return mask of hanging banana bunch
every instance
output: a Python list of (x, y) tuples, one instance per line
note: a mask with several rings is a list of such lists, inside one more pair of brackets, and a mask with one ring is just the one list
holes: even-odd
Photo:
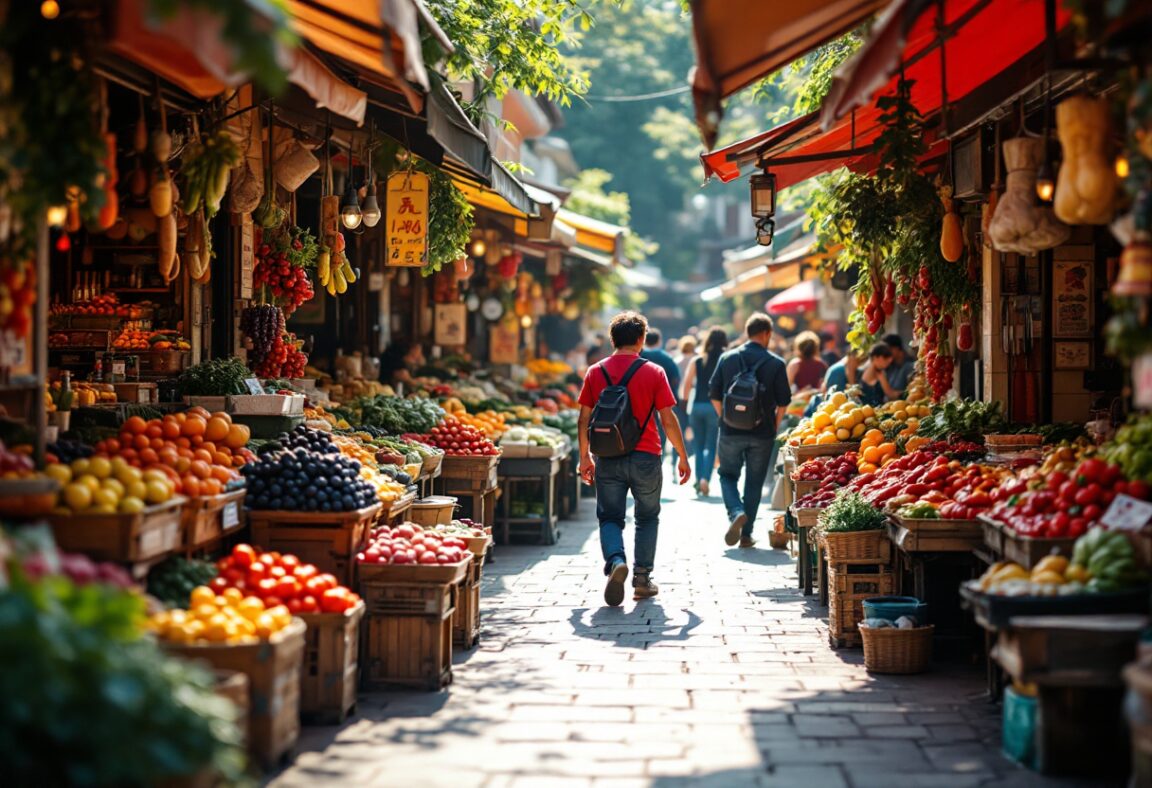
[(240, 160), (242, 154), (238, 146), (226, 130), (222, 129), (189, 145), (184, 155), (184, 172), (186, 180), (186, 198), (185, 211), (190, 214), (204, 207), (208, 220), (218, 212), (227, 189), (231, 170)]

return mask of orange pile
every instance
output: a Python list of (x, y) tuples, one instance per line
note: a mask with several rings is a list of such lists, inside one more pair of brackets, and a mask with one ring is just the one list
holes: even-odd
[(101, 441), (94, 446), (97, 455), (122, 458), (135, 467), (163, 470), (176, 484), (178, 493), (191, 497), (219, 495), (226, 484), (240, 476), (235, 469), (256, 458), (246, 447), (251, 432), (247, 426), (233, 423), (227, 413), (210, 413), (203, 408), (195, 407), (187, 411), (147, 421), (137, 415), (125, 420), (118, 437)]
[(896, 444), (885, 440), (885, 435), (881, 430), (873, 428), (864, 434), (858, 453), (859, 458), (858, 467), (859, 473), (864, 474), (874, 473), (881, 467), (896, 458), (898, 452)]

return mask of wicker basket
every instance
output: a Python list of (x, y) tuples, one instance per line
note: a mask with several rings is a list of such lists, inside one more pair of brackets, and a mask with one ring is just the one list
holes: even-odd
[(887, 562), (890, 556), (891, 544), (884, 529), (847, 532), (822, 532), (821, 539), (825, 546), (827, 561), (831, 563), (861, 559), (873, 559), (879, 562)]
[(931, 625), (912, 629), (859, 627), (863, 643), (865, 668), (871, 673), (894, 674), (907, 674), (920, 673), (927, 670), (931, 661), (932, 645), (934, 626)]

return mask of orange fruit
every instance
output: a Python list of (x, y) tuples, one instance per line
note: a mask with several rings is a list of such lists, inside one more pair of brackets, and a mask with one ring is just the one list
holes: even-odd
[(874, 464), (879, 463), (884, 456), (878, 446), (869, 446), (862, 452), (862, 458), (865, 463)]
[(224, 440), (224, 444), (231, 449), (237, 449), (241, 448), (247, 444), (251, 436), (250, 428), (246, 425), (232, 423), (228, 434)]
[(163, 430), (160, 424), (156, 422), (150, 422), (146, 428), (145, 433), (149, 438), (154, 439), (163, 438)]
[(172, 466), (179, 474), (186, 474), (190, 469), (192, 461), (189, 457), (182, 456), (178, 456), (175, 460)]
[(215, 415), (208, 420), (204, 434), (205, 440), (213, 442), (222, 441), (227, 438), (232, 424), (218, 415)]
[(135, 435), (133, 439), (133, 447), (138, 450), (147, 449), (151, 447), (151, 441), (144, 433)]
[(189, 417), (198, 416), (206, 421), (211, 415), (211, 413), (201, 406), (194, 406), (185, 411)]
[(190, 470), (191, 474), (200, 479), (206, 479), (211, 476), (212, 470), (209, 464), (200, 460), (196, 460), (191, 463)]
[(120, 441), (114, 438), (109, 438), (104, 441), (104, 450), (110, 455), (117, 455), (121, 449)]
[(125, 432), (137, 435), (144, 433), (148, 426), (146, 421), (142, 418), (138, 416), (131, 416), (125, 422), (123, 426)]
[(211, 418), (218, 418), (223, 420), (230, 425), (232, 424), (232, 420), (231, 415), (225, 412), (221, 411), (219, 412), (215, 412), (211, 414)]
[(234, 478), (235, 474), (230, 468), (218, 465), (212, 467), (211, 472), (213, 478), (223, 484), (226, 484)]
[(231, 454), (222, 451), (218, 451), (214, 454), (213, 461), (216, 466), (231, 467)]
[(150, 444), (151, 448), (157, 451), (164, 448), (167, 445), (165, 440), (161, 437), (155, 437), (151, 439)]
[(208, 464), (212, 464), (214, 457), (212, 453), (207, 450), (202, 448), (199, 448), (193, 451), (193, 458)]
[(174, 417), (168, 416), (162, 422), (161, 426), (164, 437), (169, 440), (177, 440), (181, 435), (181, 428), (180, 424)]
[(139, 460), (146, 465), (150, 465), (159, 463), (159, 457), (157, 451), (149, 447), (141, 449), (139, 453)]
[(181, 428), (182, 435), (188, 438), (198, 437), (202, 437), (207, 427), (207, 420), (197, 416), (190, 416), (184, 423)]
[(190, 497), (199, 497), (201, 494), (201, 483), (199, 479), (189, 474), (183, 477), (182, 482), (183, 493)]
[(219, 495), (223, 489), (223, 485), (217, 480), (213, 478), (202, 480), (202, 494), (209, 496)]

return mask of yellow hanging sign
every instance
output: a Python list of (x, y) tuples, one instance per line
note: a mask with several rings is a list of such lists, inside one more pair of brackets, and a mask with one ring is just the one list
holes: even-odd
[(427, 262), (427, 247), (429, 212), (429, 179), (426, 174), (413, 171), (395, 172), (388, 177), (386, 187), (385, 216), (386, 249), (385, 264), (392, 267), (423, 267)]

